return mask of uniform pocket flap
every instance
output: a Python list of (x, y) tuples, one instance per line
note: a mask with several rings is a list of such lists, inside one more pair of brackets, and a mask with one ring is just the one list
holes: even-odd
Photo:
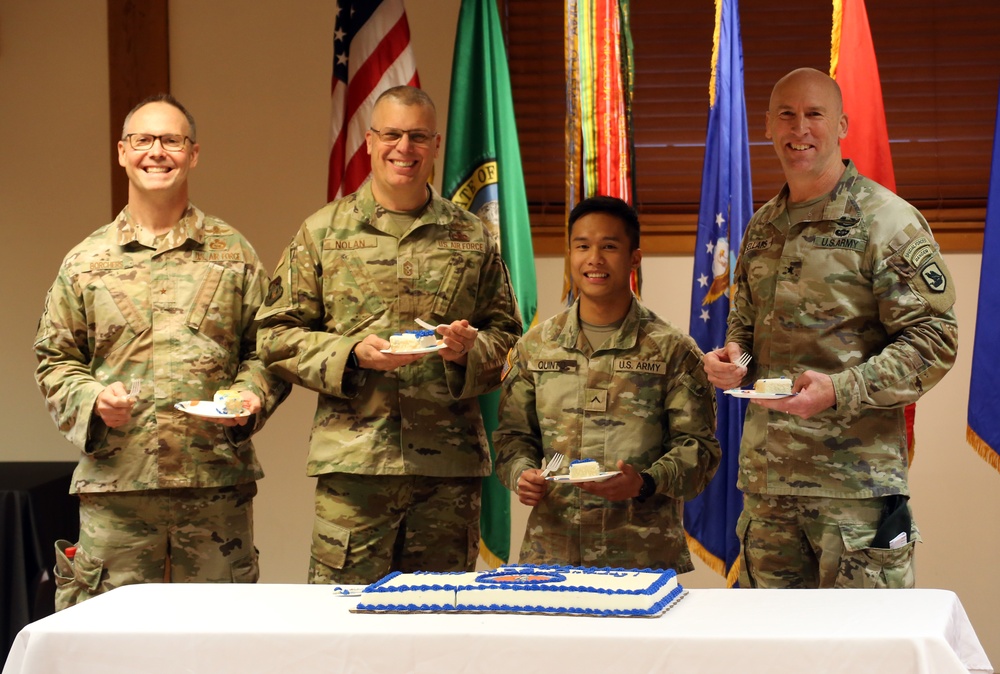
[(333, 569), (343, 569), (349, 548), (350, 530), (316, 517), (313, 528), (312, 541), (312, 555), (316, 560)]

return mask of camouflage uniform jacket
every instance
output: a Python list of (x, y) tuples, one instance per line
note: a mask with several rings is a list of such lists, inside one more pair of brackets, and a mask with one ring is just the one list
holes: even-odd
[(849, 160), (846, 170), (816, 219), (790, 224), (786, 208), (788, 186), (754, 215), (747, 228), (736, 272), (736, 287), (726, 340), (737, 342), (754, 356), (745, 384), (764, 377), (796, 377), (808, 369), (831, 375), (837, 403), (807, 420), (751, 404), (748, 409), (741, 448), (739, 485), (745, 492), (863, 499), (908, 491), (904, 408), (937, 383), (953, 365), (957, 351), (957, 324), (952, 307), (956, 290), (926, 221), (916, 209), (884, 187), (858, 174)]
[[(293, 239), (276, 272), (264, 306), (260, 309), (259, 353), (271, 371), (291, 382), (319, 392), (313, 425), (307, 471), (310, 476), (338, 472), (359, 474), (467, 477), (488, 475), (491, 471), (489, 451), (477, 396), (498, 388), (503, 359), (523, 329), (507, 271), (496, 242), (480, 220), (435, 193), (416, 223), (400, 239), (391, 233), (389, 215), (375, 201), (368, 183), (355, 193), (331, 203), (308, 218)], [(480, 332), (464, 368), (433, 353), (391, 372), (350, 370), (346, 367), (351, 348), (371, 333), (387, 339), (394, 333), (415, 329), (418, 316), (436, 324), (466, 318)]]
[[(84, 453), (73, 477), (72, 492), (114, 492), (169, 488), (226, 486), (255, 481), (263, 474), (248, 436), (259, 428), (288, 391), (285, 383), (269, 374), (256, 357), (256, 313), (267, 289), (268, 277), (250, 243), (231, 226), (189, 205), (181, 221), (157, 242), (149, 231), (137, 227), (126, 207), (113, 223), (103, 226), (68, 253), (48, 294), (34, 346), (39, 363), (35, 375), (58, 429)], [(176, 401), (211, 398), (219, 388), (248, 389), (260, 397), (264, 408), (248, 426), (229, 429), (174, 409)], [(98, 394), (114, 381), (122, 381), (127, 389), (133, 376), (143, 381), (131, 422), (116, 429), (108, 429), (94, 411)]]
[[(702, 491), (719, 466), (721, 451), (715, 435), (716, 414), (715, 393), (703, 370), (701, 353), (694, 341), (635, 300), (617, 333), (594, 352), (582, 332), (578, 316), (578, 303), (529, 331), (513, 350), (503, 384), (498, 428), (494, 434), (498, 479), (512, 490), (523, 470), (540, 467), (543, 457), (562, 452), (568, 461), (584, 458), (596, 460), (603, 470), (614, 470), (618, 459), (653, 476), (657, 493), (640, 504), (633, 499), (613, 502), (571, 486), (551, 483), (547, 495), (530, 513), (524, 546), (547, 550), (554, 560), (579, 557), (587, 564), (634, 564), (687, 571), (693, 568), (682, 528), (682, 504)], [(561, 551), (567, 540), (575, 540), (582, 550)]]

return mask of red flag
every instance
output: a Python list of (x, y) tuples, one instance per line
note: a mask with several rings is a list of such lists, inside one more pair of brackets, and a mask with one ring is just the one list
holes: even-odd
[(848, 116), (848, 135), (841, 143), (843, 155), (853, 160), (860, 173), (895, 192), (896, 187), (878, 68), (864, 0), (833, 0), (834, 10), (831, 58), (831, 76), (839, 83), (843, 96), (844, 113)]
[(370, 174), (370, 164), (365, 145), (365, 132), (368, 127), (374, 102), (382, 91), (398, 85), (420, 86), (410, 41), (409, 29), (402, 0), (339, 0), (335, 25), (332, 85), (331, 148), (329, 163), (328, 199), (332, 200), (355, 191)]
[[(833, 0), (833, 25), (831, 45), (831, 75), (838, 83), (842, 91), (844, 111), (848, 118), (848, 135), (841, 142), (842, 154), (853, 161), (860, 173), (895, 192), (896, 187), (878, 68), (864, 0)], [(915, 403), (905, 408), (909, 461), (913, 461)]]

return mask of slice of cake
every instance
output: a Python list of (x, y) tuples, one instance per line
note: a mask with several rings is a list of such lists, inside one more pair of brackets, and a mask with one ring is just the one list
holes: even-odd
[(213, 401), (216, 411), (220, 414), (240, 414), (243, 410), (243, 399), (240, 393), (234, 390), (219, 390), (214, 394)]
[(419, 349), (433, 347), (437, 345), (437, 340), (433, 331), (427, 330), (413, 330), (390, 336), (390, 351), (395, 353), (402, 352), (414, 351)]
[(569, 468), (569, 475), (570, 479), (575, 479), (592, 477), (596, 477), (600, 475), (601, 471), (600, 467), (597, 461), (593, 459), (579, 459), (571, 462)]
[(759, 393), (778, 394), (791, 394), (792, 390), (792, 380), (782, 377), (783, 378), (758, 379), (754, 385), (754, 390)]

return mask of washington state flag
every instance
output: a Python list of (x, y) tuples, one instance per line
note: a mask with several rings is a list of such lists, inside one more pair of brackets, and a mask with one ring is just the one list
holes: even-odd
[[(460, 11), (453, 63), (443, 181), (443, 194), (484, 221), (500, 243), (503, 258), (510, 270), (513, 287), (526, 329), (535, 321), (537, 306), (536, 278), (529, 218), (505, 47), (494, 0), (463, 0)], [(510, 494), (493, 474), (483, 480), (480, 556), (493, 567), (508, 562), (510, 554)], [(480, 396), (480, 404), (493, 459), (492, 432), (496, 427), (500, 392)]]

